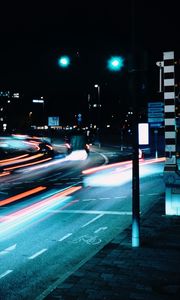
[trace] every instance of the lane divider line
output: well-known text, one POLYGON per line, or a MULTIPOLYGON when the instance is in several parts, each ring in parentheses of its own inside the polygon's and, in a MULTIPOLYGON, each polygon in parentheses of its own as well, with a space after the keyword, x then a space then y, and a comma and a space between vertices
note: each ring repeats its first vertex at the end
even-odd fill
POLYGON ((101 214, 99 215, 88 222, 81 226, 81 228, 88 226, 90 224, 103 216, 105 214, 101 214))
POLYGON ((0 279, 6 276, 12 272, 14 271, 12 270, 8 270, 4 272, 5 273, 0 274, 0 279))
POLYGON ((16 247, 17 244, 15 244, 7 248, 0 252, 0 256, 2 256, 9 253, 17 248, 16 247))
POLYGON ((66 239, 73 234, 71 233, 69 233, 67 234, 58 240, 60 242, 66 239))
POLYGON ((37 256, 41 256, 40 255, 48 250, 46 247, 45 249, 43 249, 33 255, 27 258, 30 260, 31 260, 37 257, 37 256))

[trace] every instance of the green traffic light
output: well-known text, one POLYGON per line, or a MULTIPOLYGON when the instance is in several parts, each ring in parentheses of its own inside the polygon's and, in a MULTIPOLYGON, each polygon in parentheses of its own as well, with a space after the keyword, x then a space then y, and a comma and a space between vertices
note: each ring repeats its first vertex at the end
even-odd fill
POLYGON ((123 57, 119 56, 115 56, 111 57, 108 61, 107 64, 108 69, 112 71, 119 71, 123 68, 124 64, 124 60, 123 57))
POLYGON ((58 63, 60 67, 65 68, 69 66, 70 64, 70 58, 67 56, 63 56, 59 58, 58 63))

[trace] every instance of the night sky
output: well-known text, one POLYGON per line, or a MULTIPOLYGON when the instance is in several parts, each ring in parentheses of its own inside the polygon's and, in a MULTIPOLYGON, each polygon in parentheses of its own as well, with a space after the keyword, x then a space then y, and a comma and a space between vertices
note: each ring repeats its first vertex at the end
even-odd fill
MULTIPOLYGON (((0 6, 0 34, 1 38, 0 49, 0 86, 1 90, 21 91, 27 98, 38 97, 42 95, 48 98, 53 110, 60 109, 64 110, 69 109, 71 104, 73 108, 78 110, 86 103, 88 92, 95 98, 94 83, 100 83, 102 102, 118 103, 122 106, 128 103, 129 96, 128 89, 128 81, 129 55, 131 55, 132 25, 131 0, 124 1, 61 1, 41 2, 25 1, 21 4, 16 1, 12 3, 8 2, 0 6), (117 74, 107 71, 106 62, 109 57, 116 54, 125 56, 125 65, 122 71, 117 74), (59 68, 57 61, 61 54, 71 55, 72 62, 70 68, 65 70, 59 68)), ((135 25, 134 29, 137 47, 141 57, 145 57, 140 62, 140 67, 145 70, 145 79, 142 83, 146 90, 146 98, 151 99, 158 89, 158 72, 155 62, 161 60, 163 51, 174 51, 178 59, 180 54, 179 13, 180 6, 177 1, 138 1, 133 0, 135 4, 135 25)))

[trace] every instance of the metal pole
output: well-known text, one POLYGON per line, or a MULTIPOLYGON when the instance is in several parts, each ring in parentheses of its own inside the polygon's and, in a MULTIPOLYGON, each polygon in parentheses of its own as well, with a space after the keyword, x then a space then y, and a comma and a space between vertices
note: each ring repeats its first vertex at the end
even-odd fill
POLYGON ((100 123, 101 125, 100 118, 100 86, 99 84, 95 84, 94 87, 96 87, 98 92, 98 96, 97 111, 97 136, 99 148, 101 147, 100 138, 100 132, 99 134, 100 128, 100 123))
POLYGON ((132 172, 133 176, 132 181, 132 247, 139 247, 140 245, 140 206, 139 177, 139 154, 138 135, 138 124, 136 120, 137 113, 135 111, 134 115, 133 142, 133 165, 132 172))
POLYGON ((159 92, 162 92, 162 68, 160 65, 159 79, 159 92))
POLYGON ((154 134, 155 144, 155 157, 157 160, 158 156, 158 151, 157 147, 158 135, 158 130, 154 130, 154 134))
POLYGON ((131 0, 132 17, 132 37, 131 35, 132 41, 132 63, 130 73, 131 71, 132 88, 131 93, 132 91, 132 101, 134 114, 133 135, 133 157, 132 178, 132 247, 139 247, 140 245, 140 207, 139 184, 139 156, 138 133, 138 122, 137 95, 138 88, 137 69, 136 52, 135 37, 135 0, 131 0))
POLYGON ((98 115, 99 129, 97 130, 99 130, 98 134, 99 144, 99 149, 101 147, 100 138, 100 123, 101 125, 100 118, 100 106, 101 108, 100 101, 100 85, 98 85, 98 115))
POLYGON ((45 113, 44 100, 43 101, 43 127, 45 124, 45 113))

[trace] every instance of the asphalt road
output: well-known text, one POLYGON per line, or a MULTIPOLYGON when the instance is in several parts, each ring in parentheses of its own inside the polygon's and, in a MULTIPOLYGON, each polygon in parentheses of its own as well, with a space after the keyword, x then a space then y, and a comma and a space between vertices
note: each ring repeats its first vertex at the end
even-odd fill
MULTIPOLYGON (((29 169, 13 174, 1 184, 1 201, 41 185, 46 188, 37 193, 0 207, 0 261, 0 299, 42 299, 44 294, 51 290, 52 285, 58 284, 66 278, 83 264, 125 228, 131 224, 132 213, 131 162, 116 165, 109 169, 105 169, 98 173, 92 173, 83 175, 81 171, 97 165, 104 166, 110 160, 114 163, 118 158, 118 154, 104 151, 103 153, 92 153, 86 161, 71 161, 40 169, 29 169), (67 192, 69 188, 77 188, 76 192, 67 192)), ((153 162, 141 166, 140 196, 142 214, 153 204, 164 191, 164 184, 162 176, 163 168, 163 162, 153 162)))

